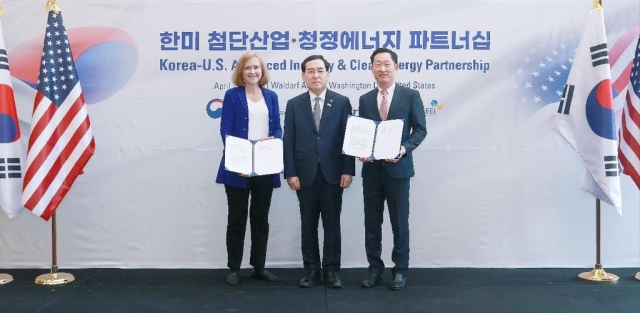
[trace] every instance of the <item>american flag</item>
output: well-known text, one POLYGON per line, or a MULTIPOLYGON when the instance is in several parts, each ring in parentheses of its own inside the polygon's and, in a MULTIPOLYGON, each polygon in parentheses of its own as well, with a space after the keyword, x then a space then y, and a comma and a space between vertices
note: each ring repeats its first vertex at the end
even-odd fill
POLYGON ((627 89, 626 102, 622 117, 622 125, 620 129, 620 135, 619 154, 620 162, 623 167, 623 173, 629 175, 640 189, 640 38, 638 38, 633 65, 631 69, 629 84, 627 89))
POLYGON ((46 220, 50 218, 94 152, 95 146, 84 98, 76 70, 61 12, 56 13, 49 11, 40 68, 29 140, 23 188, 22 202, 25 207, 46 220))

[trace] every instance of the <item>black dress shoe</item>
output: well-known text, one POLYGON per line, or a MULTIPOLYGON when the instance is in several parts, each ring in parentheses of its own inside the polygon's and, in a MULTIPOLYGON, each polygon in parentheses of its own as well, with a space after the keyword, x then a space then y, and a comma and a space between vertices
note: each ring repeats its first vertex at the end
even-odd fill
POLYGON ((320 280, 320 271, 317 269, 309 269, 304 277, 300 280, 299 285, 300 287, 307 288, 314 286, 316 282, 320 280))
POLYGON ((254 270, 252 274, 252 278, 261 280, 269 282, 275 282, 279 280, 278 277, 271 273, 266 270, 254 270))
POLYGON ((405 287, 406 279, 402 274, 398 273, 397 272, 394 276, 392 281, 390 285, 390 289, 393 290, 400 290, 404 288, 405 287))
POLYGON ((278 277, 277 276, 272 274, 268 271, 266 270, 253 270, 253 273, 251 274, 251 278, 253 278, 270 282, 278 281, 278 277))
POLYGON ((325 278, 326 285, 330 288, 342 288, 342 284, 340 280, 337 275, 336 271, 333 269, 329 269, 326 271, 325 278))
POLYGON ((236 286, 238 285, 240 281, 240 277, 238 272, 236 271, 231 271, 228 275, 226 279, 227 284, 231 285, 232 286, 236 286))
POLYGON ((371 288, 378 284, 381 280, 382 279, 382 275, 380 274, 369 274, 362 283, 361 286, 364 288, 371 288))

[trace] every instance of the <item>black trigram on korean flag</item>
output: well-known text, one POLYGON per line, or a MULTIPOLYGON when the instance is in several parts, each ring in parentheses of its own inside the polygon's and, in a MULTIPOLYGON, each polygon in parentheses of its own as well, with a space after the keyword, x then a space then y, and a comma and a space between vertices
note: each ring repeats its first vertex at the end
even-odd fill
POLYGON ((615 177, 619 176, 618 156, 605 156, 604 159, 604 165, 607 177, 615 177))
POLYGON ((608 52, 606 43, 604 43, 597 45, 593 46, 590 48, 591 56, 593 67, 600 66, 598 65, 608 64, 609 62, 608 52))
POLYGON ((21 178, 21 173, 20 158, 0 158, 0 179, 17 178, 21 178))
POLYGON ((570 85, 566 84, 564 90, 563 95, 561 100, 559 106, 557 113, 562 114, 569 114, 574 93, 575 87, 575 85, 570 85))
POLYGON ((9 66, 8 61, 7 54, 5 49, 0 49, 0 69, 9 70, 9 66))

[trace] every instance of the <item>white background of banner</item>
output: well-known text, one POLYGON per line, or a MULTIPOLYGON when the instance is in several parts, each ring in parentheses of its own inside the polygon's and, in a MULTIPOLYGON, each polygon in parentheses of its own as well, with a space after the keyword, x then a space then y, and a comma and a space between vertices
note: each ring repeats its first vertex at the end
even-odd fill
MULTIPOLYGON (((401 30, 400 61, 447 60, 465 62, 475 59, 490 63, 490 71, 398 71, 397 80, 436 83, 436 89, 420 91, 426 108, 436 98, 444 107, 427 117, 428 137, 414 154, 416 175, 412 180, 410 219, 412 267, 592 267, 595 260, 595 199, 578 188, 583 168, 579 157, 549 128, 530 127, 533 111, 520 103, 519 89, 513 87, 514 59, 522 48, 580 34, 592 1, 311 1, 177 1, 59 1, 67 29, 92 26, 114 27, 125 31, 136 41, 139 57, 137 70, 127 85, 106 100, 88 106, 98 150, 58 209, 58 260, 61 267, 225 268, 226 264, 225 236, 227 207, 223 186, 214 183, 223 147, 219 134, 219 119, 212 119, 205 112, 208 101, 224 96, 224 90, 213 90, 214 83, 229 83, 231 71, 159 71, 159 60, 196 61, 206 58, 222 58, 227 66, 242 53, 237 51, 209 52, 205 41, 209 31, 290 31, 294 37, 301 30, 374 31, 401 30), (428 50, 408 49, 410 30, 491 31, 491 50, 428 50), (200 51, 160 51, 161 31, 200 31, 200 51)), ((640 265, 640 195, 628 176, 622 176, 623 218, 612 207, 602 204, 602 260, 606 267, 636 267, 640 265)), ((12 220, 0 214, 0 268, 50 267, 51 225, 25 210, 12 220)), ((270 213, 270 234, 267 261, 270 267, 301 267, 299 210, 295 193, 287 188, 275 190, 270 213)), ((342 219, 342 263, 344 267, 366 267, 361 179, 357 177, 344 195, 342 219)), ((47 17, 43 1, 4 1, 3 31, 9 52, 23 42, 43 34, 47 17)), ((355 59, 367 62, 372 50, 303 51, 293 42, 289 51, 262 51, 266 62, 301 61, 310 54, 322 54, 332 62, 355 59)), ((639 22, 640 4, 637 0, 605 1, 605 17, 631 23, 624 30, 639 22)), ((14 78, 19 119, 30 123, 34 92, 32 88, 14 78)), ((333 70, 330 82, 374 83, 370 70, 333 70)), ((301 82, 299 70, 270 71, 272 81, 301 82)), ((384 225, 383 257, 389 265, 392 241, 388 219, 384 225)), ((283 112, 287 100, 305 90, 276 89, 283 112)), ((348 96, 356 110, 359 96, 369 90, 334 90, 348 96)), ((243 266, 248 266, 249 234, 243 266)), ((28 128, 22 128, 24 146, 27 140, 28 128)), ((622 62, 632 61, 625 53, 622 62)), ((617 109, 623 104, 616 98, 617 109)))

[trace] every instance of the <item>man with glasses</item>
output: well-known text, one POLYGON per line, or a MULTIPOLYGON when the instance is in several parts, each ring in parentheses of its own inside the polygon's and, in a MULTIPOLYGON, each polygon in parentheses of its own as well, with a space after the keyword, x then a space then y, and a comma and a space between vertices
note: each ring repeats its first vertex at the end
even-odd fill
POLYGON ((382 229, 384 205, 386 199, 393 236, 392 261, 396 264, 392 270, 391 290, 399 290, 404 288, 409 264, 409 200, 410 178, 414 176, 414 170, 412 153, 424 139, 427 133, 424 106, 418 91, 395 84, 395 75, 398 69, 398 58, 396 53, 386 48, 378 48, 371 54, 372 72, 379 87, 359 97, 359 117, 380 121, 396 119, 404 119, 404 126, 397 158, 381 160, 372 160, 368 158, 358 158, 363 162, 362 171, 365 221, 365 246, 369 268, 369 274, 362 283, 362 288, 371 288, 380 282, 385 266, 381 258, 382 242, 382 229))
POLYGON ((311 287, 316 284, 324 273, 326 286, 333 288, 341 288, 342 284, 337 274, 340 268, 341 245, 340 222, 343 190, 349 187, 355 174, 355 158, 341 154, 347 119, 353 109, 348 98, 326 88, 329 76, 329 63, 320 55, 313 55, 306 58, 301 64, 302 78, 307 87, 308 91, 288 101, 286 109, 283 138, 284 142, 284 175, 290 188, 296 191, 299 202, 301 218, 301 248, 306 274, 299 283, 300 287, 311 287), (321 264, 318 240, 318 223, 321 215, 324 232, 323 255, 321 264))

